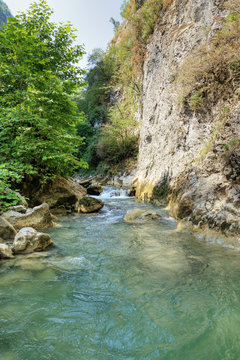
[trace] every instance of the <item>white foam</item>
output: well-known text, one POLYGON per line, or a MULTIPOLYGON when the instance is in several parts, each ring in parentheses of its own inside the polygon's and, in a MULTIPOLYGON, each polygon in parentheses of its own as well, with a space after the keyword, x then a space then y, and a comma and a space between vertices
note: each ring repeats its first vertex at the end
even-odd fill
POLYGON ((100 196, 101 199, 115 199, 113 198, 121 199, 128 198, 128 190, 126 189, 117 189, 106 187, 104 187, 104 189, 101 195, 100 196))

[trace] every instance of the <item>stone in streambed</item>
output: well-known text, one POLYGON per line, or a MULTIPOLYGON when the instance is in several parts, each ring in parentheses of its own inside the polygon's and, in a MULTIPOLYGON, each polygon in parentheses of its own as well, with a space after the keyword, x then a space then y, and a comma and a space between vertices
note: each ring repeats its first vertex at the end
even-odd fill
POLYGON ((75 181, 71 179, 67 179, 59 177, 48 183, 42 187, 40 191, 35 194, 34 193, 35 201, 40 203, 44 202, 48 203, 51 210, 51 212, 64 215, 69 212, 73 212, 75 208, 76 204, 81 198, 87 194, 87 190, 75 181))
POLYGON ((103 201, 100 200, 92 197, 88 197, 86 196, 79 200, 79 201, 77 205, 77 209, 78 213, 91 213, 98 212, 104 205, 103 201))
POLYGON ((130 197, 135 197, 136 195, 136 188, 134 187, 132 187, 128 190, 127 195, 130 197))
POLYGON ((20 267, 22 270, 37 271, 45 270, 46 266, 40 261, 42 260, 36 259, 31 259, 24 258, 17 260, 17 262, 15 264, 16 267, 20 267))
POLYGON ((119 190, 115 190, 110 193, 110 197, 120 197, 121 196, 121 192, 119 190))
POLYGON ((41 205, 33 208, 34 209, 28 209, 26 213, 23 213, 12 210, 5 212, 2 216, 3 219, 8 221, 16 230, 20 230, 21 228, 28 227, 33 227, 38 230, 44 228, 52 226, 52 220, 48 204, 45 203, 41 205))
POLYGON ((26 228, 21 229, 17 235, 15 237, 13 245, 13 252, 16 253, 27 253, 43 251, 50 246, 53 245, 53 242, 48 234, 40 233, 38 232, 34 229, 30 227, 26 227, 26 228))
POLYGON ((100 195, 103 191, 103 187, 99 184, 92 184, 88 186, 87 189, 87 193, 90 195, 96 195, 96 196, 100 195))
POLYGON ((14 258, 12 251, 12 249, 9 245, 5 244, 0 244, 0 259, 9 259, 14 258))
POLYGON ((124 218, 124 221, 130 223, 139 223, 144 222, 150 220, 160 219, 162 217, 158 213, 141 209, 131 209, 133 210, 128 210, 124 218))

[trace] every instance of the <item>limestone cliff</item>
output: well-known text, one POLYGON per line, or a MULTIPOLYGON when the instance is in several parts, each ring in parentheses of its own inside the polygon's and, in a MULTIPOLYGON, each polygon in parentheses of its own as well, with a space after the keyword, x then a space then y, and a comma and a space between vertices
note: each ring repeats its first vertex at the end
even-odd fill
POLYGON ((8 22, 7 21, 7 19, 8 17, 12 17, 12 15, 7 5, 4 1, 0 0, 0 24, 8 22))
POLYGON ((175 79, 177 73, 188 57, 203 44, 209 43, 217 31, 222 25, 222 20, 227 16, 228 12, 224 6, 225 0, 187 0, 185 1, 171 1, 169 7, 162 12, 160 20, 154 31, 153 37, 148 46, 144 65, 143 76, 142 108, 140 116, 140 145, 137 175, 137 196, 141 199, 160 202, 165 199, 169 204, 171 213, 179 219, 187 220, 198 226, 208 224, 210 228, 214 228, 235 234, 240 232, 240 119, 239 83, 235 82, 230 92, 227 81, 221 84, 222 93, 214 92, 204 106, 192 108, 187 101, 180 101, 175 79))

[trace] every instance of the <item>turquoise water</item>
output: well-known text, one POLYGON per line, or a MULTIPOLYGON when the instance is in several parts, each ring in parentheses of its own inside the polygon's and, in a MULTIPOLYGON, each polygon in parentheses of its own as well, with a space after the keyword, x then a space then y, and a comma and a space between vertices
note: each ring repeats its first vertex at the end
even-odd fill
POLYGON ((240 255, 238 251, 221 246, 216 241, 208 242, 201 240, 186 232, 177 232, 175 222, 162 210, 157 210, 165 218, 144 224, 136 225, 122 223, 127 209, 138 207, 152 208, 147 205, 142 205, 130 198, 110 198, 107 193, 105 197, 106 206, 98 215, 77 215, 64 218, 60 221, 61 227, 49 231, 57 246, 48 252, 1 263, 0 268, 0 360, 38 360, 42 359, 63 360, 240 360, 240 255))

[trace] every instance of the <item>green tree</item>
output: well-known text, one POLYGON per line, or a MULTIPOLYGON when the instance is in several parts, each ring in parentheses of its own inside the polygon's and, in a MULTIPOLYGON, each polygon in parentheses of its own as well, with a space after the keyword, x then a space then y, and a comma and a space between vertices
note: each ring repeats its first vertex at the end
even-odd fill
POLYGON ((29 175, 36 174, 44 179, 57 175, 69 175, 75 167, 84 166, 84 162, 74 156, 81 140, 76 133, 76 126, 81 117, 72 98, 75 92, 83 83, 82 77, 83 71, 77 65, 84 52, 83 47, 79 45, 74 45, 75 37, 75 31, 70 23, 58 25, 50 21, 52 11, 44 0, 32 4, 27 12, 12 18, 10 23, 1 26, 0 39, 0 163, 12 169, 25 178, 29 175))
POLYGON ((114 32, 116 33, 120 27, 120 22, 116 20, 112 17, 110 18, 110 22, 113 26, 114 32))
POLYGON ((108 124, 104 125, 101 130, 100 137, 97 147, 98 147, 97 152, 100 159, 104 160, 107 164, 112 165, 116 165, 122 161, 128 158, 134 158, 137 156, 138 144, 138 135, 137 126, 138 124, 134 116, 133 105, 129 105, 129 101, 123 102, 111 107, 108 114, 109 118, 108 124))

